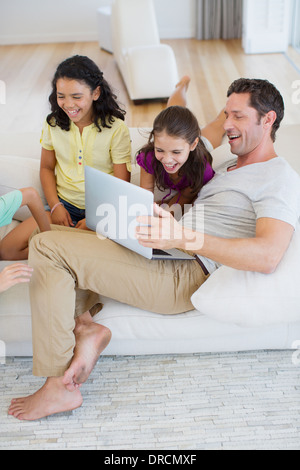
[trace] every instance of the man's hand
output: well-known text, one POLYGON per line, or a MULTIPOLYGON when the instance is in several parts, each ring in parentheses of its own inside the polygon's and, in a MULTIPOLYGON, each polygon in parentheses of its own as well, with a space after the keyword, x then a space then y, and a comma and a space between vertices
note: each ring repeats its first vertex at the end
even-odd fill
POLYGON ((184 248, 184 232, 183 228, 174 218, 170 212, 163 209, 156 204, 154 204, 154 212, 157 217, 139 216, 136 221, 140 224, 135 231, 140 244, 146 247, 161 249, 184 248))
POLYGON ((19 283, 24 283, 29 282, 33 271, 33 268, 25 264, 21 263, 15 263, 4 268, 0 275, 0 293, 5 291, 15 285, 19 283))

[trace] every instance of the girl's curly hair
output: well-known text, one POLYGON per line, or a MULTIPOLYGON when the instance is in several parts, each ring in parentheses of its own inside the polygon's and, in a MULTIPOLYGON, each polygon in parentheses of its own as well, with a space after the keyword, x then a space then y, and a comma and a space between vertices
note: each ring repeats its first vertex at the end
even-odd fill
POLYGON ((52 91, 49 97, 52 112, 47 117, 47 123, 53 127, 57 125, 62 129, 68 131, 70 130, 70 120, 66 113, 58 106, 57 99, 57 89, 56 85, 58 79, 63 78, 71 79, 83 82, 93 91, 100 86, 101 92, 98 100, 93 102, 93 114, 94 124, 101 133, 101 127, 105 127, 110 128, 112 123, 114 122, 114 118, 125 119, 125 110, 121 109, 116 100, 117 98, 107 81, 103 78, 103 74, 98 67, 92 60, 85 56, 75 55, 62 62, 58 67, 52 81, 52 91))

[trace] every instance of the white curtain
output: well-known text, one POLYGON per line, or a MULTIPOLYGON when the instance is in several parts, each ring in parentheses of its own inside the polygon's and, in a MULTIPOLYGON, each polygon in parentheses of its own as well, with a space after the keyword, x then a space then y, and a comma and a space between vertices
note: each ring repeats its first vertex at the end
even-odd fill
POLYGON ((243 0, 197 0, 197 39, 223 39, 240 38, 242 35, 242 18, 243 0))

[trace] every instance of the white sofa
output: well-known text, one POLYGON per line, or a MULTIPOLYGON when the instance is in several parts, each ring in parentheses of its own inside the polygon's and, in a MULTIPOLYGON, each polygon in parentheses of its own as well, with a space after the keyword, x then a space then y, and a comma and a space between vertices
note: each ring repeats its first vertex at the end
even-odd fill
MULTIPOLYGON (((131 355, 177 353, 217 352, 268 349, 296 349, 300 338, 300 301, 298 297, 299 315, 290 319, 288 312, 284 312, 286 320, 276 317, 275 323, 269 318, 262 322, 253 320, 251 326, 245 326, 246 322, 233 321, 226 318, 226 311, 224 307, 224 317, 220 320, 196 310, 183 314, 171 316, 164 316, 130 307, 103 297, 104 308, 94 317, 96 321, 109 327, 112 331, 112 340, 105 352, 106 355, 131 355)), ((43 195, 39 178, 39 167, 40 147, 38 134, 0 134, 0 161, 1 165, 0 188, 2 193, 14 188, 33 186, 43 195)), ((31 320, 28 284, 20 284, 1 294, 0 301, 0 345, 5 347, 7 356, 31 356, 31 320)), ((281 128, 278 138, 277 147, 280 154, 285 156, 300 174, 300 167, 297 142, 300 134, 300 125, 281 128)), ((145 132, 137 129, 131 129, 133 156, 144 140, 145 132)), ((224 145, 213 152, 215 165, 229 153, 228 145, 224 145)), ((0 229, 1 237, 19 222, 15 219, 11 226, 0 229)), ((23 209, 16 215, 16 219, 24 219, 28 214, 23 209)), ((138 171, 133 172, 133 182, 138 183, 138 171)), ((240 307, 242 320, 244 306, 241 298, 240 307)), ((214 280, 211 276, 210 284, 218 290, 218 285, 214 285, 214 280)), ((218 271, 226 275, 226 267, 222 267, 218 271)), ((1 261, 0 270, 8 263, 1 261)), ((264 313, 259 311, 260 317, 264 313)))
POLYGON ((121 73, 131 100, 136 101, 150 99, 165 98, 169 97, 175 88, 178 81, 178 74, 175 56, 172 48, 168 45, 160 43, 158 28, 154 9, 153 0, 114 0, 112 7, 112 17, 111 21, 112 29, 112 41, 114 57, 121 73))

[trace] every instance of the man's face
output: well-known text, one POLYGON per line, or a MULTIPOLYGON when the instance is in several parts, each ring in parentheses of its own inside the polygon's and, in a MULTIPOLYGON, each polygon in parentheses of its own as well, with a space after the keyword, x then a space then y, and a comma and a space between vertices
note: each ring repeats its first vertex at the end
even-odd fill
POLYGON ((249 105, 250 101, 250 93, 245 93, 239 94, 233 93, 228 99, 225 110, 226 119, 224 127, 228 137, 232 153, 239 156, 247 156, 259 147, 264 137, 265 133, 263 125, 263 119, 261 119, 256 110, 249 105))

